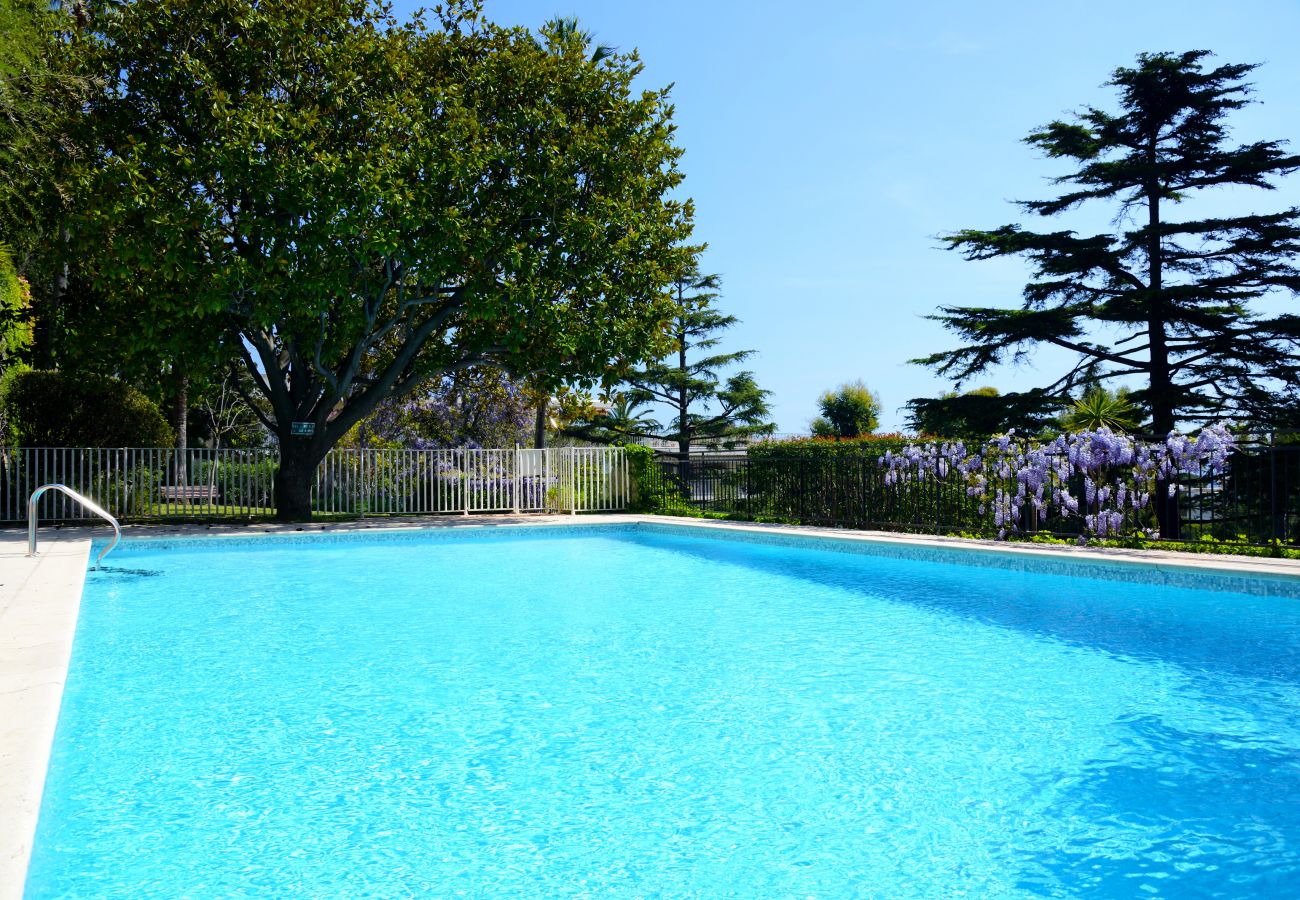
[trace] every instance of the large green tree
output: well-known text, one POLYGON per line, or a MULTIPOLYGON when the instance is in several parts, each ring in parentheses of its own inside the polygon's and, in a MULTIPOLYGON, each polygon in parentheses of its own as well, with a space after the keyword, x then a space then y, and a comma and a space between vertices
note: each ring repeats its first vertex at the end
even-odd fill
POLYGON ((1076 353, 1076 363, 1043 390, 1048 397, 1063 398, 1073 389, 1114 378, 1138 383, 1129 399, 1146 411, 1148 426, 1163 435, 1181 421, 1250 411, 1271 388, 1295 380, 1300 318, 1292 314, 1266 315, 1257 302, 1270 295, 1293 296, 1300 288, 1300 209, 1245 215, 1194 215, 1202 194, 1227 187, 1268 189, 1300 164, 1277 140, 1235 144, 1228 133, 1228 116, 1249 103, 1251 64, 1208 65, 1208 52, 1142 54, 1133 68, 1117 68, 1108 83, 1119 95, 1115 112, 1089 106, 1067 120, 1055 121, 1027 136, 1026 142, 1052 158, 1069 161, 1075 168, 1054 181, 1064 188, 1056 197, 1019 204, 1030 215, 1051 218, 1086 204, 1105 204, 1115 230, 1081 234, 1070 230, 1036 231, 1013 224, 990 230, 965 230, 946 237, 949 246, 973 260, 1021 256, 1035 271, 1018 309, 946 306, 934 317, 962 339, 961 347, 919 360, 960 381, 1047 344, 1076 353))
POLYGON ((751 357, 753 350, 714 352, 721 340, 719 333, 739 322, 736 317, 719 312, 713 304, 719 296, 720 276, 701 273, 694 258, 679 271, 672 285, 674 312, 669 328, 670 344, 668 352, 654 362, 628 370, 623 376, 624 386, 609 412, 570 429, 573 434, 600 440, 650 438, 677 443, 679 457, 688 460, 691 446, 702 441, 734 442, 775 430, 769 420, 768 391, 760 389, 750 371, 735 372, 723 380, 723 370, 751 357), (667 407, 668 417, 662 424, 642 408, 652 404, 667 407))
POLYGON ((820 414, 809 424, 813 435, 818 437, 855 438, 874 432, 879 425, 881 402, 879 395, 869 389, 861 379, 839 385, 836 389, 825 391, 818 399, 820 414))
POLYGON ((547 27, 539 35, 489 24, 470 0, 445 3, 434 27, 395 20, 386 7, 361 0, 224 0, 137 0, 95 26, 87 66, 105 85, 89 104, 83 214, 73 222, 74 241, 92 255, 87 265, 121 321, 128 313, 137 325, 116 334, 139 349, 239 360, 265 403, 264 422, 280 441, 277 510, 282 519, 307 517, 314 470, 331 446, 380 403, 409 393, 436 377, 491 363, 543 383, 590 382, 609 373, 612 363, 653 355, 673 307, 667 290, 690 229, 690 206, 669 198, 680 181, 667 91, 634 91, 641 67, 635 54, 610 53, 595 61, 585 35, 572 27, 547 27))

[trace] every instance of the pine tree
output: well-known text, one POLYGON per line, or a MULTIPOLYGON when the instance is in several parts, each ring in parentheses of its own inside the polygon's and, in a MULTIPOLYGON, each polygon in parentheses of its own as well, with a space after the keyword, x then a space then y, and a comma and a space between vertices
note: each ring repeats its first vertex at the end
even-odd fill
MULTIPOLYGON (((672 284, 676 310, 670 329, 671 352, 653 363, 625 374, 625 402, 634 408, 641 404, 656 403, 669 407, 670 417, 661 429, 625 432, 628 437, 653 437, 678 443, 678 455, 687 460, 692 445, 701 441, 738 441, 751 436, 771 433, 775 426, 766 420, 770 413, 767 399, 771 392, 759 388, 751 372, 742 370, 722 381, 721 371, 752 356, 753 350, 711 353, 720 343, 719 333, 739 322, 736 317, 718 312, 712 304, 719 297, 720 277, 701 274, 694 260, 672 284)), ((593 422, 608 429, 609 423, 593 422)))
POLYGON ((1088 107, 1067 121, 1054 121, 1025 139, 1049 157, 1076 162, 1076 170, 1054 181, 1067 188, 1056 198, 1019 204, 1030 215, 1052 217, 1094 201, 1112 205, 1116 231, 1085 235, 1070 231, 1034 232, 1012 224, 990 231, 965 230, 946 237, 947 244, 972 261, 1017 255, 1031 262, 1035 270, 1018 309, 945 306, 934 318, 962 338, 963 347, 916 360, 960 381, 1046 344, 1076 352, 1076 364, 1044 392, 1054 397, 1115 377, 1141 383, 1129 398, 1146 411, 1148 427, 1162 435, 1184 421, 1254 413, 1269 395, 1296 378, 1300 318, 1290 314, 1266 316, 1251 307, 1265 295, 1300 293, 1300 208, 1250 215, 1198 218, 1180 217, 1205 191, 1230 186, 1273 189, 1275 180, 1300 168, 1300 157, 1287 153, 1280 141, 1232 144, 1225 119, 1250 102, 1251 86, 1244 80, 1256 66, 1237 63, 1206 69, 1207 51, 1142 54, 1134 68, 1117 68, 1108 84, 1118 90, 1119 113, 1088 107))

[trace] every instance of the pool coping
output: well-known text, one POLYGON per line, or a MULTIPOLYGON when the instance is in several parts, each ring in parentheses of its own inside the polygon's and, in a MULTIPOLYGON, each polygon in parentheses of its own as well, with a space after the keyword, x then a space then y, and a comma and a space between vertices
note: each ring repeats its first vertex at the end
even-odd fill
POLYGON ((1107 564, 1121 568, 1154 569, 1158 571, 1239 576, 1248 575, 1300 580, 1300 560, 1149 549, 1134 549, 1068 544, 1037 544, 986 539, 916 534, 897 532, 854 530, 816 526, 787 525, 671 516, 631 515, 623 518, 650 524, 658 523, 709 530, 734 531, 754 534, 820 537, 846 542, 891 547, 921 547, 979 554, 1107 564))
MULTIPOLYGON (((78 527, 45 531, 42 553, 35 558, 26 558, 25 534, 13 529, 0 529, 0 821, 8 826, 0 830, 0 900, 21 900, 73 640, 92 541, 110 534, 106 528, 78 527)), ((510 515, 417 517, 299 525, 145 525, 124 527, 124 538, 164 539, 186 537, 280 536, 319 533, 392 532, 473 526, 500 528, 626 524, 666 525, 705 532, 828 538, 863 546, 923 547, 1037 559, 1071 560, 1174 572, 1279 578, 1300 583, 1300 561, 1149 550, 1007 543, 989 540, 636 514, 510 515)))
POLYGON ((6 823, 0 830, 0 898, 21 898, 69 661, 91 544, 89 537, 79 536, 70 541, 49 542, 38 557, 27 558, 25 541, 5 535, 0 541, 0 822, 6 823))
MULTIPOLYGON (((1300 579, 1300 560, 1153 549, 1135 549, 1073 544, 1044 544, 901 532, 753 522, 651 514, 609 513, 572 515, 523 514, 457 515, 422 517, 398 517, 341 522, 296 524, 183 524, 122 526, 123 538, 148 539, 246 537, 263 534, 285 536, 320 533, 415 531, 433 527, 485 527, 601 525, 642 523, 758 534, 833 538, 838 541, 899 547, 913 546, 1007 556, 1115 564, 1119 567, 1152 568, 1159 571, 1263 576, 1300 579)), ((86 528, 63 528, 73 536, 90 531, 86 528)), ((107 537, 109 530, 100 526, 94 534, 107 537)), ((0 529, 0 540, 7 531, 0 529)))

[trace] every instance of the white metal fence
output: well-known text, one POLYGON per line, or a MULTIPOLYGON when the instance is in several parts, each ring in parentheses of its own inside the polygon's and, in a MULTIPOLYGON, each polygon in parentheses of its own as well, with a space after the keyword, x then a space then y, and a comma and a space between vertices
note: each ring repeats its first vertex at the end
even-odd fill
MULTIPOLYGON (((626 454, 618 447, 542 449, 332 450, 318 468, 312 496, 314 512, 365 516, 370 515, 547 511, 570 512, 619 511, 626 507, 631 489, 626 454)), ((40 484, 62 483, 94 499, 117 517, 131 520, 184 517, 206 518, 268 516, 275 511, 274 482, 279 457, 275 450, 230 450, 146 448, 20 448, 0 451, 0 522, 25 520, 27 498, 40 484)), ((94 518, 63 495, 47 494, 38 503, 42 520, 74 520, 94 518)))

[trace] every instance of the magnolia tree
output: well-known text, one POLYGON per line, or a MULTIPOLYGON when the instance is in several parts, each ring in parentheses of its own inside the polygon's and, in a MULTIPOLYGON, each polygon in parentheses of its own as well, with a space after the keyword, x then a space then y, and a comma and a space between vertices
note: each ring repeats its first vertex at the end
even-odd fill
POLYGON ((978 500, 981 515, 991 512, 1000 538, 1021 530, 1025 512, 1043 516, 1082 517, 1084 536, 1116 536, 1130 526, 1150 537, 1158 535, 1151 503, 1158 485, 1166 485, 1169 498, 1177 495, 1179 475, 1222 475, 1235 441, 1225 425, 1213 425, 1191 437, 1171 432, 1163 443, 1146 442, 1105 428, 1062 435, 1048 443, 1021 442, 1011 432, 972 449, 961 442, 909 445, 897 453, 887 452, 881 459, 887 485, 957 477, 965 481, 967 494, 978 500))
POLYGON ((483 21, 475 0, 447 0, 432 23, 398 21, 382 2, 137 0, 99 18, 77 49, 96 85, 79 136, 78 215, 67 226, 103 302, 94 335, 120 335, 113 352, 236 360, 252 382, 253 408, 280 444, 275 503, 281 519, 309 518, 311 486, 326 452, 378 407, 462 371, 497 364, 543 387, 608 380, 615 368, 658 353, 673 306, 667 290, 690 234, 690 206, 673 198, 681 179, 667 90, 640 91, 635 53, 592 54, 585 34, 556 22, 536 34, 483 21))

